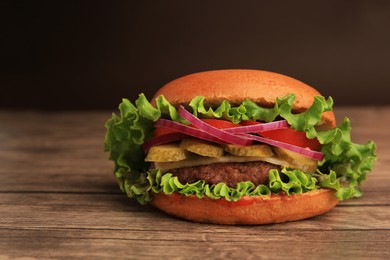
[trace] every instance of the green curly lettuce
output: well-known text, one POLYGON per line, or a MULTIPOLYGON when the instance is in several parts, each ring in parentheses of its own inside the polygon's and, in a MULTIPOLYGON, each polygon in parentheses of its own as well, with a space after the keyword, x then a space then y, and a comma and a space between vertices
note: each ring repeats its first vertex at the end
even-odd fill
POLYGON ((177 177, 170 173, 162 174, 159 169, 152 169, 146 172, 146 179, 141 180, 128 178, 125 180, 126 192, 129 197, 136 197, 141 204, 147 203, 150 198, 150 192, 158 193, 161 192, 168 194, 178 193, 187 196, 194 195, 199 198, 208 197, 214 199, 224 198, 228 201, 238 201, 243 196, 269 196, 273 193, 276 194, 283 191, 286 195, 298 194, 317 189, 317 179, 308 174, 298 170, 288 169, 283 168, 280 173, 277 169, 270 170, 270 176, 269 187, 263 184, 256 186, 252 182, 248 181, 238 183, 234 188, 229 187, 224 183, 219 183, 215 185, 210 185, 201 180, 191 183, 181 184, 177 177), (287 180, 282 177, 288 176, 287 180))
POLYGON ((226 100, 216 107, 205 107, 204 102, 204 97, 199 96, 192 99, 188 106, 192 108, 193 114, 200 118, 219 118, 239 123, 243 120, 254 120, 270 122, 279 117, 286 119, 292 128, 306 133, 307 138, 317 138, 322 145, 322 150, 324 157, 315 173, 306 173, 295 169, 270 170, 269 175, 269 184, 257 186, 250 182, 239 182, 236 187, 232 188, 223 183, 212 185, 207 184, 203 181, 187 184, 180 183, 178 179, 168 172, 163 174, 157 169, 149 169, 150 165, 144 161, 145 157, 141 145, 152 136, 154 122, 161 118, 165 118, 182 123, 189 124, 178 113, 176 108, 165 99, 162 95, 156 98, 156 107, 152 106, 142 93, 134 104, 124 98, 119 106, 120 115, 113 114, 105 125, 107 129, 105 138, 104 149, 110 153, 109 159, 115 162, 114 172, 121 190, 129 196, 137 199, 143 205, 151 201, 151 194, 161 192, 168 194, 175 192, 185 195, 195 195, 200 198, 205 196, 214 199, 223 198, 229 201, 237 201, 243 196, 267 196, 281 192, 289 195, 302 193, 320 188, 335 189, 338 200, 343 200, 361 196, 360 183, 366 179, 368 173, 372 170, 373 164, 376 159, 376 145, 371 141, 364 145, 352 143, 350 121, 346 118, 341 125, 333 129, 324 131, 317 131, 316 126, 320 124, 323 112, 332 110, 333 102, 332 98, 326 99, 320 96, 314 98, 313 105, 304 112, 296 114, 292 112, 292 106, 296 95, 291 94, 281 98, 276 99, 274 107, 268 108, 261 107, 247 99, 237 106, 233 106, 226 100))

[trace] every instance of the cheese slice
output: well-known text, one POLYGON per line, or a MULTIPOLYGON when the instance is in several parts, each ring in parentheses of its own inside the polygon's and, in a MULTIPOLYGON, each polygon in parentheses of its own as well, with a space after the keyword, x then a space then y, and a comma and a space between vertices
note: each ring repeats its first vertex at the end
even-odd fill
POLYGON ((181 161, 169 162, 154 162, 154 168, 160 169, 162 173, 164 173, 170 170, 175 169, 189 167, 193 167, 202 165, 206 165, 216 163, 239 162, 243 162, 262 161, 270 163, 287 167, 292 167, 289 163, 281 159, 274 156, 265 157, 249 156, 237 156, 229 155, 216 158, 212 157, 197 156, 195 155, 181 161))

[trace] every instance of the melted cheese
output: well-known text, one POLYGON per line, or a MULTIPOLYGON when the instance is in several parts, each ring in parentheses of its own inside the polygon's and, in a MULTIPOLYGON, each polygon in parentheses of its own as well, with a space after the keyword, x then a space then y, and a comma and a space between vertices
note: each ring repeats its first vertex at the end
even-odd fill
POLYGON ((188 167, 192 167, 216 163, 237 162, 243 162, 262 161, 270 163, 287 167, 291 167, 291 165, 285 161, 281 159, 274 156, 264 157, 240 156, 227 155, 227 156, 218 157, 218 158, 199 156, 192 156, 189 158, 180 161, 168 162, 155 162, 153 167, 160 169, 164 173, 170 170, 175 169, 188 167))

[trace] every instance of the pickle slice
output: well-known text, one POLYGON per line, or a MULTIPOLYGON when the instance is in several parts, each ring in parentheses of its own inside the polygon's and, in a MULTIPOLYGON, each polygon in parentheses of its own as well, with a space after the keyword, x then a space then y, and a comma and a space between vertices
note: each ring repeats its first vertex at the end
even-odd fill
POLYGON ((250 156, 265 157, 269 157, 275 154, 273 152, 272 150, 268 145, 262 144, 246 146, 241 146, 230 144, 226 145, 225 146, 225 151, 233 155, 242 156, 250 156))
POLYGON ((186 138, 181 141, 180 146, 182 148, 190 152, 203 156, 212 157, 217 158, 223 156, 224 152, 223 148, 222 148, 216 144, 215 144, 202 140, 190 138, 186 138))
POLYGON ((165 145, 160 145, 151 147, 145 159, 145 161, 150 162, 167 162, 178 161, 183 160, 189 157, 191 155, 186 150, 182 148, 177 144, 163 144, 165 145))
POLYGON ((310 173, 315 172, 317 168, 317 161, 304 156, 294 152, 281 148, 277 147, 273 147, 273 149, 279 158, 285 161, 289 164, 290 164, 292 168, 294 168, 310 173))

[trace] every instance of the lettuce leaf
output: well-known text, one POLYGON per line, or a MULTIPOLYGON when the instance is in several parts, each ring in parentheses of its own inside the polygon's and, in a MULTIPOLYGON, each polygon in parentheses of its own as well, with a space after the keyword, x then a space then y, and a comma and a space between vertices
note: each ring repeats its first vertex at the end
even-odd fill
POLYGON ((209 185, 201 181, 189 184, 182 184, 169 173, 162 175, 159 170, 149 170, 150 163, 144 162, 144 154, 140 146, 152 136, 154 122, 161 118, 165 118, 185 124, 189 123, 179 116, 176 108, 172 105, 162 96, 157 97, 156 102, 157 108, 153 107, 144 95, 140 94, 134 104, 124 98, 119 106, 119 115, 114 114, 105 124, 107 130, 105 138, 104 149, 110 153, 109 159, 115 161, 114 173, 117 179, 121 190, 131 197, 136 198, 143 205, 151 200, 151 193, 162 192, 169 194, 176 192, 186 195, 206 196, 214 199, 223 198, 229 201, 236 201, 243 196, 268 196, 273 193, 297 194, 320 188, 328 188, 336 190, 336 195, 339 200, 362 196, 359 187, 360 183, 366 179, 367 175, 372 169, 376 156, 376 148, 375 143, 371 141, 364 145, 351 143, 351 129, 349 119, 345 119, 342 124, 334 129, 325 131, 317 131, 316 126, 320 121, 323 112, 332 110, 333 102, 332 98, 315 97, 313 105, 304 112, 295 114, 291 111, 295 96, 291 94, 281 98, 277 98, 273 107, 267 108, 261 107, 249 100, 244 100, 239 106, 233 106, 226 100, 214 107, 205 107, 204 102, 204 97, 196 97, 187 105, 192 108, 193 114, 201 118, 219 118, 239 123, 243 120, 254 120, 270 122, 279 117, 286 119, 293 129, 305 132, 308 138, 317 138, 323 146, 322 151, 325 155, 324 160, 320 162, 316 173, 310 174, 298 170, 288 169, 269 171, 269 184, 256 186, 252 183, 246 182, 238 183, 237 187, 231 188, 222 183, 215 185, 209 185), (287 182, 281 181, 287 178, 287 182))
POLYGON ((243 196, 270 196, 272 192, 275 194, 283 191, 286 195, 299 194, 308 191, 317 189, 317 179, 306 173, 296 170, 283 169, 280 173, 277 169, 270 170, 270 176, 269 187, 262 184, 257 186, 249 181, 239 183, 233 188, 229 187, 224 183, 219 183, 215 185, 211 185, 207 184, 202 180, 192 183, 181 184, 176 176, 174 176, 170 173, 162 174, 159 169, 152 169, 147 172, 147 178, 140 181, 139 179, 126 179, 128 188, 126 190, 128 195, 137 199, 142 204, 146 204, 150 199, 149 191, 156 193, 162 192, 166 194, 178 193, 187 196, 194 195, 199 198, 208 197, 214 199, 218 199, 223 198, 228 201, 237 201, 243 196), (288 176, 287 181, 282 176, 288 176))

